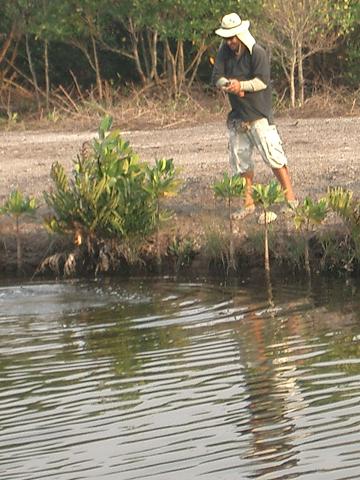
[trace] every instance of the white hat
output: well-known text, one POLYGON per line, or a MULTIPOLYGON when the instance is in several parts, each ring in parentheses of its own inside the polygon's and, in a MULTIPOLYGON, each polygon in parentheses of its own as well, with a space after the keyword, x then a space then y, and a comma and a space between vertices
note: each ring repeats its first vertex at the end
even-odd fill
POLYGON ((222 18, 221 27, 215 31, 216 34, 224 38, 230 38, 234 36, 239 36, 243 33, 247 32, 251 23, 248 20, 242 21, 240 17, 235 13, 231 13, 226 15, 222 18))

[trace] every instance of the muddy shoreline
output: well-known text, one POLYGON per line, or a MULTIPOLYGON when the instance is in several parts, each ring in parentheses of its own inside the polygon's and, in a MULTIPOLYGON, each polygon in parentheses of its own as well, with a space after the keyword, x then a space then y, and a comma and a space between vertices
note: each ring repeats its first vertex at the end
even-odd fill
MULTIPOLYGON (((206 229, 224 220, 224 206, 214 198, 211 186, 229 168, 227 156, 227 135, 224 120, 215 122, 174 128, 131 130, 122 129, 122 136, 127 139, 143 161, 151 162, 160 158, 173 158, 183 182, 179 195, 168 204, 176 214, 172 224, 168 226, 167 235, 192 236, 197 242, 206 229)), ((340 186, 350 189, 357 195, 360 191, 360 154, 357 143, 360 121, 360 117, 316 118, 307 119, 301 118, 283 117, 276 120, 289 161, 290 171, 296 193, 300 200, 307 196, 318 198, 325 194, 329 186, 340 186)), ((93 131, 70 132, 32 131, 0 132, 0 205, 13 189, 18 188, 24 193, 41 198, 42 192, 49 189, 51 185, 49 174, 52 162, 59 161, 69 171, 83 143, 96 137, 96 126, 93 131)), ((41 207, 36 222, 26 222, 22 227, 24 250, 25 270, 27 275, 34 269, 49 247, 50 239, 41 226, 41 215, 45 210, 41 207)), ((2 271, 12 271, 14 267, 14 243, 12 222, 6 217, 0 216, 0 265, 2 271)), ((273 176, 255 152, 256 172, 255 182, 267 183, 273 176)), ((256 217, 243 225, 239 226, 239 240, 250 236, 256 225, 256 217)), ((288 220, 280 219, 274 230, 276 235, 291 235, 292 227, 288 220)), ((330 218, 326 224, 336 223, 335 218, 330 218)))

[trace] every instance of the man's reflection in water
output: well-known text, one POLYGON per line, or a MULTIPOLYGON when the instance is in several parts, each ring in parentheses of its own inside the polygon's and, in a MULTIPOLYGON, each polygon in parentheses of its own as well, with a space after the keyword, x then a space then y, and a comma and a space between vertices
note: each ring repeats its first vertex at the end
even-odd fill
MULTIPOLYGON (((248 410, 249 417, 246 426, 243 421, 238 423, 234 418, 243 435, 245 426, 247 433, 251 433, 250 447, 246 454, 242 453, 243 458, 255 461, 260 464, 254 477, 260 476, 272 471, 276 471, 279 466, 283 473, 285 465, 292 467, 299 463, 298 456, 299 452, 294 446, 293 439, 296 427, 291 413, 304 405, 304 401, 299 387, 296 382, 296 365, 283 356, 289 338, 296 336, 303 335, 301 317, 296 316, 284 318, 277 317, 271 307, 275 307, 271 285, 269 281, 268 295, 269 307, 261 312, 257 310, 250 311, 234 330, 235 338, 239 346, 241 360, 244 365, 244 378, 247 390, 248 410)), ((243 417, 243 412, 239 411, 235 416, 243 417)))

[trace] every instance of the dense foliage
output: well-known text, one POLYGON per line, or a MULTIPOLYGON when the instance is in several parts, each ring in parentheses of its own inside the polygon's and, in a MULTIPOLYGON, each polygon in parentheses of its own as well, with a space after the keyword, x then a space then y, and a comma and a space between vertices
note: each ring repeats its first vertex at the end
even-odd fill
POLYGON ((104 117, 99 128, 99 138, 89 145, 85 146, 75 162, 71 177, 67 175, 63 166, 57 162, 52 165, 51 174, 54 186, 50 192, 44 192, 45 201, 53 213, 46 221, 47 228, 53 232, 74 234, 75 243, 87 245, 89 252, 93 247, 94 243, 106 239, 133 241, 145 237, 156 230, 161 222, 169 216, 160 209, 160 197, 175 193, 178 184, 175 178, 176 172, 171 159, 158 160, 153 166, 139 162, 139 158, 117 130, 111 130, 112 122, 111 117, 104 117))
POLYGON ((20 95, 33 109, 34 100, 39 110, 50 108, 59 95, 79 99, 90 89, 98 102, 103 100, 109 87, 125 86, 129 81, 145 85, 160 84, 173 95, 191 87, 195 80, 208 83, 210 71, 210 57, 215 54, 219 41, 213 33, 223 14, 234 11, 251 20, 253 33, 271 52, 277 86, 287 84, 292 103, 302 104, 319 79, 345 84, 356 89, 360 79, 358 35, 359 31, 360 7, 358 0, 271 0, 226 0, 205 0, 198 2, 187 0, 135 0, 124 2, 120 0, 65 0, 58 2, 47 0, 0 0, 0 107, 2 116, 10 116, 14 109, 12 105, 20 95))

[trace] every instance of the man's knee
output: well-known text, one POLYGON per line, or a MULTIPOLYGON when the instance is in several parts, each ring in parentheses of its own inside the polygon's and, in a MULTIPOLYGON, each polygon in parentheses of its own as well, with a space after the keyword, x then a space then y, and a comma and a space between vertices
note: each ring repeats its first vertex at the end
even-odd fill
POLYGON ((265 163, 266 163, 273 169, 278 169, 287 166, 288 161, 283 149, 281 138, 275 125, 269 125, 266 119, 263 119, 254 125, 254 141, 265 163))

